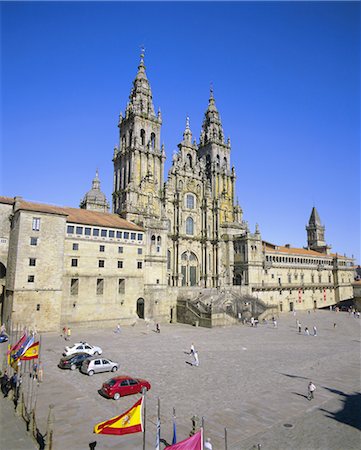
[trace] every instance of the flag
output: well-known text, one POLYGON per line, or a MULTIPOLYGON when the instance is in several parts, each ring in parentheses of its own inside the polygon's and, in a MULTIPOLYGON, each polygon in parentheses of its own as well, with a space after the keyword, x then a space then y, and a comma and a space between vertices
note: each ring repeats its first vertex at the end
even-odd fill
POLYGON ((161 426, 160 422, 160 418, 158 416, 157 423, 156 440, 155 450, 160 450, 160 430, 161 426))
POLYGON ((177 450, 203 450, 203 431, 201 428, 197 433, 190 437, 174 445, 173 445, 166 447, 166 449, 177 450))
POLYGON ((25 341, 27 337, 27 333, 25 331, 24 333, 17 343, 16 343, 10 348, 9 352, 16 352, 19 348, 25 341))
POLYGON ((11 357, 13 361, 14 361, 18 360, 21 356, 23 356, 25 352, 29 349, 30 346, 32 346, 35 340, 33 335, 29 335, 25 340, 14 353, 14 351, 11 352, 11 357))
POLYGON ((33 343, 24 353, 23 356, 20 357, 21 360, 29 360, 38 358, 39 354, 39 342, 35 342, 37 343, 33 343))
POLYGON ((142 413, 142 408, 143 396, 128 410, 124 413, 108 420, 95 425, 94 429, 94 433, 101 434, 108 434, 121 435, 139 432, 143 432, 142 413))
POLYGON ((175 445, 177 441, 176 432, 176 425, 175 416, 173 416, 173 433, 172 446, 174 443, 175 445))

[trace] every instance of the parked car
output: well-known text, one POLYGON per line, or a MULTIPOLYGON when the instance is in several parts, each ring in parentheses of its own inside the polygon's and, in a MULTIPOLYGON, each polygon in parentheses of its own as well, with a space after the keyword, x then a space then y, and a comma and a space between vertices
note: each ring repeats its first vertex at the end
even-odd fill
POLYGON ((103 372, 107 372, 109 371, 114 372, 119 369, 118 368, 118 363, 114 362, 109 359, 103 358, 89 358, 83 362, 80 369, 82 373, 87 374, 91 377, 94 373, 103 372))
POLYGON ((8 337, 5 333, 1 333, 0 336, 0 343, 7 342, 9 338, 8 337))
POLYGON ((63 356, 68 356, 75 353, 83 352, 88 354, 92 356, 95 355, 101 355, 103 350, 99 347, 95 346, 93 346, 85 342, 81 342, 79 343, 75 343, 73 346, 69 347, 65 347, 63 354, 63 356))
POLYGON ((134 394, 150 390, 151 386, 149 382, 143 379, 133 378, 126 375, 123 375, 112 378, 103 384, 100 391, 104 396, 118 400, 122 396, 134 394))
POLYGON ((91 356, 87 353, 81 352, 83 353, 75 353, 68 356, 62 357, 59 362, 58 367, 62 369, 68 369, 75 370, 76 368, 80 368, 83 362, 88 358, 91 356))

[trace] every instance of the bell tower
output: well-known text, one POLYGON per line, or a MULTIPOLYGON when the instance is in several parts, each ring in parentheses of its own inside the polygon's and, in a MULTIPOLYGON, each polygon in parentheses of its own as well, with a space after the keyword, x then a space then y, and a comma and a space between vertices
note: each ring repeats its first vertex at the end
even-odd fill
POLYGON ((317 209, 313 206, 311 213, 308 226, 306 226, 307 236, 307 244, 309 249, 317 251, 328 254, 331 247, 326 244, 325 239, 325 226, 322 225, 317 209))
POLYGON ((144 51, 142 51, 137 74, 134 80, 125 112, 125 117, 120 113, 118 126, 119 130, 119 144, 115 147, 113 159, 114 167, 113 196, 113 212, 118 214, 122 217, 137 223, 143 223, 146 217, 158 218, 162 216, 161 198, 162 194, 165 154, 164 147, 160 145, 160 133, 162 121, 160 110, 155 115, 151 88, 146 74, 144 62, 144 51))

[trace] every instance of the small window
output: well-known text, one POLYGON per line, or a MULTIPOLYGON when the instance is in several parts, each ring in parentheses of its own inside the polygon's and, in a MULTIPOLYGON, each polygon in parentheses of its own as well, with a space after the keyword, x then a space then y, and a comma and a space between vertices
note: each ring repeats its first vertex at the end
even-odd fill
POLYGON ((159 236, 157 236, 157 245, 161 245, 161 237, 159 236))
POLYGON ((137 238, 139 241, 143 240, 143 236, 140 232, 137 236, 137 238))
POLYGON ((73 267, 77 267, 78 265, 78 259, 74 258, 72 259, 71 260, 71 266, 73 267))
POLYGON ((94 228, 93 231, 93 236, 99 236, 99 234, 100 230, 98 228, 94 228))
POLYGON ((29 266, 36 266, 36 259, 34 258, 30 258, 29 261, 29 266))
POLYGON ((102 295, 104 290, 104 279, 97 279, 96 292, 97 295, 102 295))
POLYGON ((98 267, 100 268, 104 268, 105 266, 105 260, 99 260, 98 263, 98 267))
POLYGON ((193 235, 194 233, 194 222, 192 218, 190 217, 189 216, 186 220, 186 234, 189 235, 193 235))
POLYGON ((73 295, 78 295, 79 279, 77 278, 73 278, 71 279, 70 290, 70 294, 73 295))
POLYGON ((136 233, 131 233, 131 240, 135 240, 136 238, 136 233))
POLYGON ((33 218, 32 223, 32 230, 35 231, 39 231, 40 229, 40 218, 33 218))
POLYGON ((122 232, 121 231, 117 231, 116 234, 116 238, 121 239, 122 237, 122 232))
POLYGON ((90 236, 91 234, 91 228, 87 227, 84 229, 84 233, 86 236, 90 236))
POLYGON ((124 239, 129 239, 129 232, 124 232, 124 239))
POLYGON ((151 238, 151 244, 154 245, 155 245, 156 239, 155 235, 152 235, 151 238))
POLYGON ((107 237, 107 230, 105 229, 101 229, 101 237, 107 237))
POLYGON ((94 363, 96 365, 101 365, 101 360, 95 360, 94 363))
POLYGON ((159 253, 161 249, 160 246, 157 246, 156 251, 159 253))
POLYGON ((123 253, 123 248, 124 247, 120 246, 118 248, 118 253, 123 253))
POLYGON ((33 275, 29 275, 28 277, 28 281, 29 283, 33 283, 35 280, 35 276, 33 275))
POLYGON ((104 245, 100 245, 99 247, 99 251, 101 252, 105 252, 105 246, 104 245))
POLYGON ((82 235, 83 233, 83 227, 77 226, 76 229, 76 234, 78 235, 82 235))
POLYGON ((138 383, 136 380, 132 379, 130 379, 129 382, 130 385, 137 385, 138 383))
POLYGON ((142 269, 142 262, 138 261, 137 263, 137 267, 138 269, 142 269))
POLYGON ((138 248, 137 251, 138 251, 138 255, 141 255, 143 253, 143 249, 142 248, 138 248))
POLYGON ((75 252, 76 251, 79 249, 79 244, 77 243, 73 243, 72 248, 75 252))
POLYGON ((40 304, 37 304, 36 309, 38 311, 40 311, 40 304))
POLYGON ((112 230, 109 230, 109 238, 114 238, 115 234, 116 233, 112 230))
POLYGON ((76 227, 69 225, 67 227, 67 233, 69 234, 73 234, 74 232, 74 228, 76 227))
POLYGON ((122 260, 118 260, 118 268, 121 269, 123 268, 123 261, 122 260))
POLYGON ((186 197, 186 207, 189 209, 194 209, 194 196, 192 194, 188 194, 186 197))
POLYGON ((38 240, 38 238, 36 237, 31 237, 30 240, 30 245, 35 246, 37 246, 38 240))
POLYGON ((118 293, 120 294, 124 294, 125 292, 125 279, 119 279, 118 282, 118 293))

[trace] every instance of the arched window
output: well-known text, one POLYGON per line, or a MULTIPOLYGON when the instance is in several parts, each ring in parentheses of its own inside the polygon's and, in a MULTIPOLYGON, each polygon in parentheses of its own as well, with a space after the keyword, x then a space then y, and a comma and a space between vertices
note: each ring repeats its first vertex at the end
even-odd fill
POLYGON ((129 131, 129 145, 132 146, 132 141, 133 135, 132 131, 129 131))
POLYGON ((152 131, 151 136, 151 141, 150 139, 151 143, 151 148, 154 149, 155 149, 155 135, 152 131))
POLYGON ((155 245, 156 241, 156 239, 155 235, 152 235, 151 238, 151 245, 155 245))
POLYGON ((194 233, 194 222, 192 218, 190 217, 189 216, 186 220, 186 234, 189 235, 193 235, 194 233))
POLYGON ((192 168, 192 156, 189 154, 187 154, 187 161, 190 168, 192 168))
POLYGON ((220 165, 220 157, 218 154, 216 157, 217 165, 218 168, 220 165))
POLYGON ((126 145, 126 138, 124 134, 122 137, 122 148, 124 149, 126 145))
POLYGON ((227 167, 227 159, 228 158, 224 157, 223 162, 225 167, 227 167))
POLYGON ((186 199, 186 208, 190 209, 194 209, 195 205, 193 204, 195 203, 194 200, 194 196, 191 194, 187 194, 186 199))
POLYGON ((167 270, 171 270, 171 252, 169 249, 167 252, 167 270))
POLYGON ((157 245, 161 245, 161 238, 159 235, 157 238, 157 245))
POLYGON ((141 145, 143 145, 144 147, 145 143, 145 130, 143 129, 141 129, 140 134, 141 141, 141 145))

